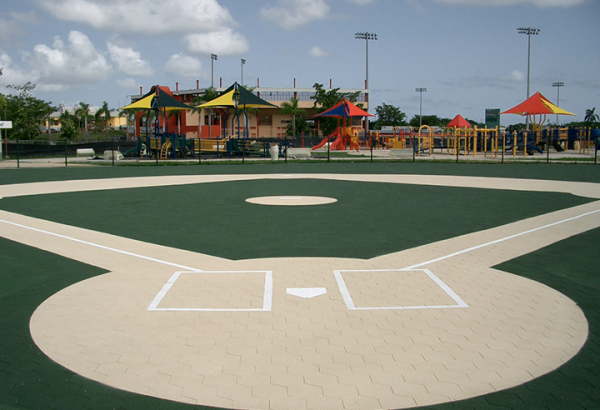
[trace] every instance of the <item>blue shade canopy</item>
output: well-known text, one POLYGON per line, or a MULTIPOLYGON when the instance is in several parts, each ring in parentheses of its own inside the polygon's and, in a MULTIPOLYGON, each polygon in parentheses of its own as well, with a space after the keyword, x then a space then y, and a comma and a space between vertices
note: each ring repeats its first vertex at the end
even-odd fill
POLYGON ((329 109, 321 113, 314 116, 315 117, 359 117, 368 116, 373 117, 374 115, 368 113, 355 105, 347 99, 344 99, 329 109))

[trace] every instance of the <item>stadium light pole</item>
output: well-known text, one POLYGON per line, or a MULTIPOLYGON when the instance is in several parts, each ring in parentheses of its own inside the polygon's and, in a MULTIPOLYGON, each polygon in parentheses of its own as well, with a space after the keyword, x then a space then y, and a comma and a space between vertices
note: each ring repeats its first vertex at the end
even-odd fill
MULTIPOLYGON (((560 87, 561 87, 565 86, 563 82, 555 82, 551 85, 554 87, 557 87, 557 107, 559 107, 559 93, 560 87)), ((559 115, 557 113, 556 118, 556 123, 558 127, 559 118, 559 115)))
MULTIPOLYGON (((527 98, 531 97, 530 96, 530 55, 531 35, 538 35, 541 29, 528 27, 526 28, 521 27, 517 29, 519 34, 526 34, 528 37, 528 53, 527 76, 527 98)), ((529 131, 529 115, 526 118, 526 130, 529 131)))
POLYGON ((243 72, 244 66, 246 62, 246 60, 245 59, 241 59, 241 84, 243 87, 243 72))
POLYGON ((215 54, 211 54, 211 88, 214 88, 214 61, 217 60, 217 55, 215 54))
MULTIPOLYGON (((356 32, 355 35, 355 39, 366 40, 366 79, 365 86, 367 94, 370 98, 369 84, 369 50, 368 46, 369 40, 377 40, 377 34, 373 33, 363 32, 356 32)), ((366 124, 365 130, 367 138, 369 135, 369 118, 365 118, 366 124)), ((369 102, 369 98, 367 98, 367 105, 369 102)), ((366 110, 368 113, 368 105, 366 110)))
POLYGON ((427 91, 427 89, 425 88, 416 88, 415 91, 420 93, 420 116, 419 114, 420 120, 420 128, 422 125, 422 93, 427 91))

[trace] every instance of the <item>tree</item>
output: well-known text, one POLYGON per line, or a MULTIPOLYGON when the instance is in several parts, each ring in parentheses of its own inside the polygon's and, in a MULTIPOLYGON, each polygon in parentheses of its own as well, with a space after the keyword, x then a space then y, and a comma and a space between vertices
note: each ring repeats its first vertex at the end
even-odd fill
POLYGON ((61 130, 62 138, 70 140, 78 138, 78 129, 77 125, 78 121, 77 117, 71 114, 66 110, 60 116, 61 130))
POLYGON ((407 125, 406 118, 408 116, 404 113, 397 107, 383 103, 383 104, 375 108, 378 120, 374 122, 374 129, 381 129, 382 126, 396 126, 407 125))
MULTIPOLYGON (((451 120, 447 119, 440 118, 436 115, 426 115, 422 117, 422 125, 435 126, 439 126, 441 127, 446 125, 451 120)), ((420 123, 419 115, 414 115, 409 124, 413 127, 419 127, 420 123)))
POLYGON ((294 135, 294 131, 298 135, 307 134, 305 135, 310 135, 312 134, 312 130, 310 125, 308 121, 304 118, 300 117, 296 119, 295 124, 295 131, 292 128, 292 123, 289 123, 286 127, 286 134, 289 135, 294 135))
MULTIPOLYGON (((300 116, 302 117, 308 115, 304 109, 298 107, 298 98, 291 98, 289 102, 282 103, 281 108, 280 114, 285 115, 292 115, 291 132, 292 137, 297 137, 296 130, 296 116, 300 116)), ((288 134, 289 136, 289 132, 285 132, 288 134)))
POLYGON ((82 119, 84 123, 84 130, 85 140, 87 143, 88 139, 88 118, 90 118, 90 108, 89 104, 86 104, 80 101, 79 105, 80 107, 75 111, 75 115, 79 118, 80 122, 82 119))
POLYGON ((104 129, 107 140, 109 137, 108 126, 108 122, 110 118, 110 110, 108 107, 108 103, 104 100, 102 107, 97 111, 95 115, 95 119, 96 123, 103 121, 104 129))
POLYGON ((9 132, 9 138, 16 139, 31 140, 37 138, 41 135, 41 123, 55 108, 51 106, 51 103, 35 98, 32 93, 36 85, 30 82, 21 86, 17 85, 8 85, 7 87, 18 91, 18 95, 8 95, 6 98, 6 119, 13 121, 13 127, 9 132))
POLYGON ((586 114, 583 122, 590 123, 600 122, 600 115, 596 114, 595 111, 595 106, 594 108, 586 110, 586 114))
MULTIPOLYGON (((338 88, 332 89, 328 91, 325 91, 322 84, 315 83, 313 87, 316 91, 314 96, 310 98, 314 100, 314 109, 319 113, 323 112, 332 107, 346 97, 350 102, 356 103, 360 94, 360 90, 352 93, 340 93, 338 88)), ((334 131, 337 126, 337 122, 336 118, 326 117, 318 119, 319 127, 324 135, 329 135, 334 132, 334 131)), ((358 106, 362 108, 362 104, 355 104, 358 106)))

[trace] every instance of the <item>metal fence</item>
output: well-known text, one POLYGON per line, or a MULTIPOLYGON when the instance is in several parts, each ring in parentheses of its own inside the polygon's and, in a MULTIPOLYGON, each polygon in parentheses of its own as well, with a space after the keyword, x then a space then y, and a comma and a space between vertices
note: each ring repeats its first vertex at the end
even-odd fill
POLYGON ((315 137, 246 139, 242 138, 186 139, 185 135, 165 134, 154 137, 139 137, 132 139, 116 138, 111 140, 86 142, 62 140, 3 141, 2 147, 4 166, 30 164, 51 163, 61 165, 92 163, 117 165, 139 163, 159 164, 198 163, 205 161, 251 160, 310 161, 442 161, 512 162, 517 161, 542 162, 578 162, 597 163, 597 159, 600 140, 600 130, 584 129, 548 129, 540 131, 500 133, 496 130, 475 129, 449 130, 448 134, 436 133, 418 133, 413 131, 383 132, 373 131, 369 135, 357 134, 351 137, 315 137))

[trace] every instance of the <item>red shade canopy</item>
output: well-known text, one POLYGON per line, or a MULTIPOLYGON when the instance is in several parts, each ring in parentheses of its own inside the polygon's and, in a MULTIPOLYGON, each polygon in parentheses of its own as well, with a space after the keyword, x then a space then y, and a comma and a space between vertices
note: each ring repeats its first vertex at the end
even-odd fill
POLYGON ((471 124, 463 117, 459 114, 451 121, 447 124, 447 127, 450 128, 454 127, 459 128, 470 128, 471 124))
POLYGON ((314 116, 315 117, 358 117, 369 116, 373 117, 374 115, 368 113, 355 105, 347 99, 343 99, 343 100, 327 110, 321 113, 314 116))
POLYGON ((503 114, 533 115, 554 114, 575 115, 575 114, 565 111, 553 104, 538 91, 530 97, 520 104, 502 113, 503 114))

